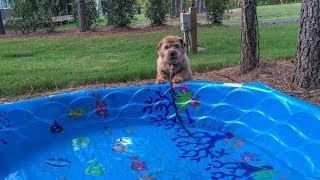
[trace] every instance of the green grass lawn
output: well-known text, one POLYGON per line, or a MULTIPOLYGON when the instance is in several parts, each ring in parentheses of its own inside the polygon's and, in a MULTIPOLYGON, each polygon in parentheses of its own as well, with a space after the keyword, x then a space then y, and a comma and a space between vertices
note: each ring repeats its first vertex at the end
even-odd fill
POLYGON ((134 16, 136 24, 137 23, 145 20, 148 18, 143 14, 137 14, 134 16))
MULTIPOLYGON (((107 36, 87 36, 55 38, 37 38, 4 40, 0 40, 0 80, 1 84, 0 89, 0 96, 11 97, 28 93, 33 93, 40 92, 78 85, 102 82, 119 82, 149 78, 155 78, 156 72, 156 61, 157 57, 155 47, 160 40, 166 35, 171 34, 182 36, 182 32, 178 30, 176 31, 147 33, 142 34, 107 36)), ((198 55, 189 55, 194 71, 201 72, 233 65, 239 63, 240 41, 240 31, 239 27, 215 27, 211 28, 199 28, 199 32, 198 37, 200 46, 206 48, 205 52, 198 55)), ((276 25, 272 26, 260 26, 261 48, 261 58, 274 60, 279 59, 289 59, 294 57, 298 30, 298 25, 276 25)))
MULTIPOLYGON (((268 5, 260 6, 257 7, 258 20, 260 21, 273 20, 286 20, 299 19, 300 17, 301 3, 292 3, 290 4, 268 5)), ((230 17, 231 15, 230 19, 227 19, 222 22, 240 22, 241 20, 241 9, 233 9, 235 10, 231 10, 230 17)))

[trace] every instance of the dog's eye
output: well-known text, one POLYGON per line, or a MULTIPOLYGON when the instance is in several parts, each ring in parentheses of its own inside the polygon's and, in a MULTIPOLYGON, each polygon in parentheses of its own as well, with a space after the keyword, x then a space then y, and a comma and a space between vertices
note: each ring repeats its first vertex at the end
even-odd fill
POLYGON ((165 49, 169 49, 169 46, 165 46, 165 49))
POLYGON ((179 45, 177 44, 174 45, 175 48, 179 48, 179 45))

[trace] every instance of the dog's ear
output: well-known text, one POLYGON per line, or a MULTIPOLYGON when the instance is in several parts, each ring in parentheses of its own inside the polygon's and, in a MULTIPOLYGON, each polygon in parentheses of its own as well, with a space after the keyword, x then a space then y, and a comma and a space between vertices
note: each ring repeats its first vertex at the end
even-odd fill
POLYGON ((184 49, 186 48, 186 44, 182 38, 179 38, 180 42, 184 49))
POLYGON ((163 43, 164 42, 160 41, 156 48, 158 50, 160 50, 163 43))

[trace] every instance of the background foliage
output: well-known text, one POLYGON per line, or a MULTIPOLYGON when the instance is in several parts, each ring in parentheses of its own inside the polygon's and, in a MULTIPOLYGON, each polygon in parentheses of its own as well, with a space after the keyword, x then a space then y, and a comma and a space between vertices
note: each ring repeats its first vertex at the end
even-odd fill
POLYGON ((53 14, 52 10, 55 3, 55 0, 25 0, 27 1, 19 0, 10 0, 10 5, 12 9, 12 14, 14 18, 10 23, 14 26, 18 28, 22 33, 26 33, 32 31, 36 31, 38 27, 43 28, 44 28, 49 31, 53 31, 55 27, 53 23, 51 18, 53 14))
POLYGON ((135 12, 134 6, 135 2, 134 0, 112 0, 112 1, 108 3, 107 9, 107 13, 110 14, 106 17, 108 18, 108 23, 112 25, 123 27, 124 26, 128 26, 132 23, 135 12))
POLYGON ((213 23, 221 23, 222 21, 226 10, 229 8, 233 1, 231 0, 204 0, 204 12, 205 12, 207 16, 207 20, 213 23))
POLYGON ((169 1, 167 0, 148 0, 146 4, 146 12, 145 14, 147 18, 151 20, 151 24, 155 26, 158 26, 164 24, 166 20, 166 15, 169 13, 170 9, 169 1))

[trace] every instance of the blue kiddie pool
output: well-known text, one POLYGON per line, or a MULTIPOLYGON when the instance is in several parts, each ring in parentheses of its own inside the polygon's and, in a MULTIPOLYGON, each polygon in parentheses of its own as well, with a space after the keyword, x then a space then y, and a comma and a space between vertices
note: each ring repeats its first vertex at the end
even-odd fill
POLYGON ((74 179, 143 180, 170 180, 174 179, 189 180, 226 179, 264 179, 269 180, 320 179, 320 108, 280 93, 260 83, 237 84, 188 81, 174 87, 175 101, 170 97, 170 84, 79 91, 53 96, 0 105, 0 179, 33 180, 42 179, 74 179), (186 132, 179 123, 173 107, 174 102, 178 108, 178 112, 191 135, 186 132))

